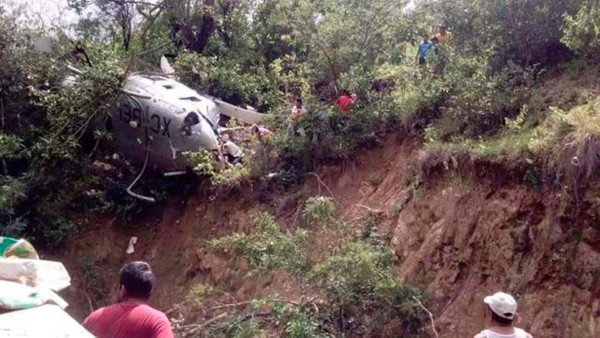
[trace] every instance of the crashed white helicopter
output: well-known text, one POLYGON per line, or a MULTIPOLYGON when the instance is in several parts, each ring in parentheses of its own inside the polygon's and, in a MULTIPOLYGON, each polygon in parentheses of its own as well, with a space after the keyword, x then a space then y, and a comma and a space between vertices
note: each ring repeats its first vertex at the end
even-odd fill
MULTIPOLYGON (((218 126, 221 114, 235 118, 245 123, 252 124, 259 124, 265 115, 249 109, 244 109, 214 98, 202 95, 169 76, 175 73, 164 56, 161 59, 162 74, 154 74, 134 73, 127 76, 121 89, 121 94, 110 110, 106 130, 112 133, 116 150, 134 163, 142 165, 140 173, 127 189, 129 195, 147 201, 154 202, 153 198, 140 195, 131 190, 148 167, 161 172, 166 176, 184 174, 189 164, 181 155, 182 152, 205 150, 220 152, 220 142, 218 126)), ((80 70, 69 65, 68 68, 75 73, 81 73, 80 70)))

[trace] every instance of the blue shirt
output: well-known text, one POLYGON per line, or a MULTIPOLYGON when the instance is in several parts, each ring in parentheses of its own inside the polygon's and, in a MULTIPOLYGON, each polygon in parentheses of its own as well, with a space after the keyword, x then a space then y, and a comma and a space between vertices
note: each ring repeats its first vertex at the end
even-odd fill
POLYGON ((418 57, 422 59, 426 59, 427 56, 430 51, 430 50, 434 48, 434 44, 429 41, 425 41, 419 45, 418 53, 418 57))

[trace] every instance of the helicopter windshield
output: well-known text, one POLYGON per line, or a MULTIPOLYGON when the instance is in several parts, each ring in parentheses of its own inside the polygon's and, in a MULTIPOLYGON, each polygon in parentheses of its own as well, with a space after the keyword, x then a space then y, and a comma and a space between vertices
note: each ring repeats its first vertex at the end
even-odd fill
POLYGON ((197 114, 193 112, 189 113, 188 113, 184 119, 183 124, 183 131, 186 136, 191 136, 192 134, 192 126, 198 125, 200 122, 200 120, 197 114))

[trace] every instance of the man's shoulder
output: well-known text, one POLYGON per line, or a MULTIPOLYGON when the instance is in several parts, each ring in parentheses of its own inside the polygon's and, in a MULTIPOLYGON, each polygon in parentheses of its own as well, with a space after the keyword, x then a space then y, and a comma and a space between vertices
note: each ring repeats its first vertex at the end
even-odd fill
POLYGON ((88 327, 102 322, 119 315, 122 311, 116 303, 112 305, 106 306, 98 309, 89 314, 84 321, 84 326, 88 327))
POLYGON ((528 338, 533 338, 532 335, 523 329, 519 328, 515 328, 515 331, 518 333, 522 336, 524 336, 528 338))
POLYGON ((113 304, 104 307, 98 308, 99 309, 93 311, 88 317, 94 317, 99 316, 103 314, 108 313, 119 310, 119 304, 113 304))
POLYGON ((141 304, 137 309, 137 310, 146 314, 153 317, 158 317, 162 318, 167 319, 167 317, 162 311, 158 310, 147 304, 141 304))

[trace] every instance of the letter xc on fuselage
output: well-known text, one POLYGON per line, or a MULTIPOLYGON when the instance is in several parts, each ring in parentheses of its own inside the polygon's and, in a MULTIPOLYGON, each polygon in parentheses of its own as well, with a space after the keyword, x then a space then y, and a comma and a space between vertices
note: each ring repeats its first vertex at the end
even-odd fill
POLYGON ((160 115, 154 113, 150 115, 149 112, 149 108, 147 106, 145 112, 138 108, 134 108, 132 109, 130 105, 124 102, 119 108, 119 117, 124 123, 128 124, 132 121, 138 121, 140 125, 144 125, 149 126, 151 131, 156 134, 160 134, 162 128, 162 136, 171 137, 169 128, 172 121, 172 119, 163 116, 162 120, 160 115), (149 114, 151 118, 148 118, 149 114))

